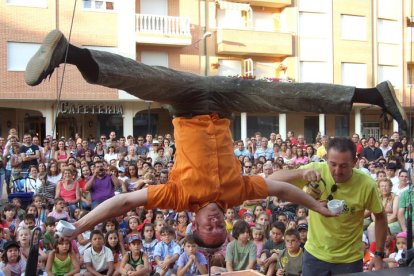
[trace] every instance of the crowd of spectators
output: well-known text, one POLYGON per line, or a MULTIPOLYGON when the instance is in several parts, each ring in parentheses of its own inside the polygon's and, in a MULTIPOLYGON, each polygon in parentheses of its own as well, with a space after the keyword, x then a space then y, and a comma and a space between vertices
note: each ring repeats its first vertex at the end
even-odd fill
MULTIPOLYGON (((174 165, 175 146, 172 134, 120 137, 114 132, 100 135, 98 139, 84 139, 79 136, 56 139, 49 135, 40 141, 38 137, 25 134, 20 138, 15 129, 11 129, 7 138, 0 138, 0 148, 2 155, 0 166, 0 195, 4 184, 8 195, 16 195, 15 191, 21 184, 27 193, 34 193, 30 203, 18 197, 11 198, 3 204, 0 228, 0 249, 3 253, 0 267, 5 275, 17 275, 24 271, 29 250, 30 231, 39 226, 44 233, 39 252, 39 273, 50 275, 185 275, 206 274, 208 257, 197 249, 192 233, 192 223, 195 213, 156 209, 150 210, 139 207, 81 234, 73 242, 55 235, 55 224, 61 219, 74 222, 105 200, 118 194, 138 190, 149 185, 165 184, 174 165)), ((308 221, 306 208, 272 197, 246 201, 240 206, 225 210, 225 219, 228 236, 227 242, 210 257, 213 273, 237 270, 254 269, 268 275, 300 275, 301 271, 303 247, 307 239, 308 221)), ((377 181, 379 193, 388 219, 389 231, 386 244, 386 257, 384 261, 387 267, 397 267, 402 259, 401 250, 407 247, 406 207, 412 199, 408 189, 414 156, 414 148, 406 137, 402 137, 396 132, 389 136, 382 136, 378 141, 373 137, 360 139, 358 133, 351 136, 357 147, 355 169, 362 170, 377 181)), ((312 162, 324 162, 326 158, 326 147, 329 137, 318 135, 314 144, 307 144, 303 135, 295 136, 290 130, 284 140, 280 134, 272 133, 267 138, 257 131, 252 137, 234 142, 234 154, 240 161, 240 173, 244 175, 259 175, 265 178, 277 170, 290 170, 312 162)), ((375 249, 375 236, 373 216, 366 211, 365 222, 365 233, 361 240, 361 251, 364 256, 364 269, 369 270, 375 249)))

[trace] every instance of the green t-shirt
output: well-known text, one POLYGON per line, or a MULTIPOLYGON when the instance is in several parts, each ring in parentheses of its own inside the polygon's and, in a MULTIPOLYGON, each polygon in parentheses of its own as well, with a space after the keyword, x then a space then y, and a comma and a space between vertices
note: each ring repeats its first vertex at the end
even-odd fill
POLYGON ((285 275, 293 276, 297 276, 301 275, 302 271, 302 258, 303 252, 301 248, 298 250, 300 250, 296 256, 292 256, 289 254, 287 249, 284 249, 280 255, 279 259, 280 261, 276 263, 276 270, 281 268, 285 269, 285 275))
MULTIPOLYGON (((414 205, 414 192, 409 193, 409 192, 407 189, 400 194, 398 207, 400 208, 407 208, 410 202, 410 195, 411 197, 411 203, 413 207, 414 205)), ((406 220, 408 218, 408 214, 407 209, 405 209, 405 216, 406 220)), ((414 212, 412 212, 412 221, 414 225, 414 212)))
MULTIPOLYGON (((374 213, 380 213, 383 209, 375 181, 368 175, 361 171, 353 168, 353 175, 349 180, 343 183, 336 183, 338 187, 337 191, 332 194, 334 199, 345 201, 344 211, 337 217, 325 217, 317 213, 310 210, 309 215, 309 224, 308 239, 305 245, 305 249, 311 254, 320 260, 332 263, 349 263, 354 262, 363 258, 363 252, 361 249, 361 239, 363 230, 364 212, 367 209, 374 213)), ((331 187, 335 183, 329 169, 328 163, 313 162, 300 168, 314 169, 320 172, 321 176, 325 181, 327 186, 326 188, 322 185, 318 188, 322 191, 321 200, 326 200, 331 192, 331 187)), ((295 185, 301 188, 307 183, 303 180, 294 181, 295 185)))
POLYGON ((55 245, 56 240, 53 234, 47 231, 44 235, 43 238, 43 244, 44 248, 48 251, 53 249, 55 245))
POLYGON ((233 240, 227 245, 226 252, 226 262, 231 262, 233 270, 236 271, 245 270, 249 263, 256 260, 256 246, 254 242, 250 241, 249 240, 245 247, 240 245, 237 240, 233 240))

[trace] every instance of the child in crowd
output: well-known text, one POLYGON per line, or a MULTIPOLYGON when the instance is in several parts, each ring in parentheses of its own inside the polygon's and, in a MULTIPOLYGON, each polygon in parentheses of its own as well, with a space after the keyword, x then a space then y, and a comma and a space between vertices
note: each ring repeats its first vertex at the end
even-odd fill
POLYGON ((405 250, 407 250, 407 232, 401 232, 396 235, 396 246, 398 251, 390 254, 388 258, 384 258, 383 261, 387 263, 390 268, 398 267, 400 264, 400 262, 404 261, 402 255, 405 250))
POLYGON ((269 238, 270 230, 270 220, 269 215, 265 212, 261 212, 256 219, 255 223, 261 225, 264 230, 265 234, 265 238, 267 239, 269 238))
POLYGON ((235 210, 232 208, 228 208, 226 211, 225 216, 226 230, 229 235, 230 235, 233 228, 234 218, 235 220, 235 210))
POLYGON ((93 230, 90 235, 91 246, 84 251, 84 262, 86 266, 87 272, 84 273, 85 276, 100 275, 111 275, 114 273, 114 269, 113 260, 114 262, 112 251, 108 247, 104 246, 104 236, 100 230, 93 230))
POLYGON ((36 195, 33 199, 33 205, 36 207, 38 216, 36 217, 41 221, 39 222, 44 223, 49 212, 47 208, 46 203, 43 203, 42 198, 40 195, 36 195))
POLYGON ((253 210, 253 214, 255 219, 263 212, 264 212, 263 206, 259 204, 257 206, 256 204, 253 210))
POLYGON ((18 231, 23 228, 27 228, 31 230, 33 230, 35 227, 35 220, 36 220, 34 215, 32 214, 27 214, 26 212, 26 216, 25 214, 24 219, 19 225, 18 231))
POLYGON ((20 247, 18 243, 15 241, 8 241, 4 246, 4 251, 2 255, 2 261, 0 264, 0 268, 5 274, 6 275, 20 275, 25 272, 26 265, 26 261, 25 259, 21 257, 20 247))
POLYGON ((308 216, 308 212, 307 208, 302 206, 298 206, 297 210, 296 211, 296 218, 302 217, 306 217, 308 216))
POLYGON ((12 204, 15 208, 16 213, 19 220, 23 220, 24 214, 25 216, 25 212, 22 208, 21 210, 22 203, 20 198, 16 197, 15 196, 12 200, 12 204))
POLYGON ((43 236, 43 246, 46 251, 47 252, 54 249, 55 247, 56 240, 55 237, 56 228, 55 227, 56 223, 56 219, 53 217, 47 217, 45 222, 46 230, 45 234, 43 236))
POLYGON ((299 234, 296 229, 287 229, 284 235, 285 249, 279 254, 278 261, 276 265, 276 276, 281 276, 288 275, 297 276, 301 275, 302 271, 302 259, 303 251, 300 247, 300 243, 299 234))
POLYGON ((257 258, 259 258, 261 253, 263 250, 264 243, 266 240, 264 236, 264 231, 262 226, 260 225, 255 225, 255 226, 251 228, 252 236, 254 244, 255 242, 257 253, 257 258))
POLYGON ((177 241, 181 241, 186 235, 186 229, 189 222, 189 218, 187 212, 183 211, 178 213, 177 212, 176 219, 177 226, 176 229, 176 239, 177 241))
MULTIPOLYGON (((92 231, 88 230, 77 236, 77 245, 81 258, 80 263, 82 267, 83 261, 83 260, 82 256, 84 255, 84 251, 88 248, 89 248, 91 244, 90 239, 91 241, 91 232, 92 231)), ((88 212, 86 211, 82 211, 80 215, 80 217, 81 217, 85 216, 88 212)))
MULTIPOLYGON (((30 244, 31 230, 28 228, 21 228, 17 233, 17 241, 19 242, 21 255, 26 262, 29 255, 30 248, 30 244)), ((47 258, 46 254, 39 247, 39 262, 44 262, 48 259, 47 258)))
POLYGON ((207 274, 207 260, 203 254, 197 252, 197 245, 192 235, 187 235, 184 239, 183 246, 184 244, 184 252, 180 256, 177 262, 177 276, 187 276, 207 274))
POLYGON ((155 271, 156 264, 154 255, 155 247, 156 246, 158 242, 155 238, 155 232, 154 225, 150 223, 145 223, 141 231, 141 237, 143 237, 143 249, 141 250, 147 254, 149 263, 151 267, 151 271, 155 271))
POLYGON ((141 251, 142 247, 142 241, 139 235, 134 234, 128 237, 128 243, 129 251, 123 255, 120 270, 121 274, 124 275, 136 276, 141 275, 147 275, 150 270, 150 266, 148 262, 148 258, 146 253, 141 251))
POLYGON ((285 244, 283 238, 284 233, 286 229, 284 223, 279 221, 275 221, 271 226, 270 239, 265 242, 263 252, 262 252, 258 262, 259 266, 265 268, 263 272, 267 271, 267 275, 274 275, 275 271, 274 272, 275 267, 274 265, 277 260, 278 255, 285 248, 285 244))
POLYGON ((287 224, 287 229, 295 229, 297 228, 297 224, 295 220, 289 220, 287 224))
POLYGON ((247 210, 243 215, 243 220, 248 223, 249 227, 251 227, 255 225, 253 212, 251 210, 247 210))
POLYGON ((72 250, 71 243, 68 239, 63 238, 59 238, 55 245, 55 249, 49 253, 47 260, 46 267, 46 271, 48 276, 54 275, 57 276, 61 276, 65 275, 66 276, 79 275, 80 269, 78 258, 72 250))
POLYGON ((131 236, 132 235, 139 235, 139 232, 137 228, 140 223, 139 218, 136 216, 130 216, 128 220, 128 233, 127 237, 131 236))
POLYGON ((307 240, 308 226, 308 224, 302 223, 297 226, 297 231, 298 229, 301 244, 301 248, 303 249, 307 240))
MULTIPOLYGON (((250 269, 254 269, 256 262, 257 257, 256 246, 254 242, 250 238, 250 231, 248 223, 242 220, 238 220, 234 225, 232 235, 234 239, 227 245, 225 258, 226 262, 226 270, 230 272, 250 269), (239 254, 239 252, 243 252, 243 254, 239 254)), ((222 268, 221 271, 225 271, 222 268)))
POLYGON ((60 198, 57 198, 55 199, 54 210, 47 215, 53 217, 57 220, 61 220, 62 219, 67 221, 71 221, 69 214, 66 210, 65 212, 65 207, 66 205, 64 199, 60 198))
POLYGON ((0 224, 0 252, 3 252, 4 248, 5 243, 6 245, 7 239, 5 239, 5 235, 4 230, 5 232, 3 225, 0 224))
POLYGON ((15 235, 16 233, 17 227, 19 224, 19 220, 16 215, 16 210, 14 205, 10 204, 6 204, 3 209, 3 213, 4 223, 6 226, 5 230, 8 231, 9 236, 8 239, 13 240, 15 239, 15 235))
POLYGON ((158 241, 161 241, 161 230, 165 225, 166 227, 166 221, 165 223, 164 219, 156 219, 154 228, 155 230, 155 236, 158 241))
POLYGON ((370 267, 371 263, 371 262, 375 256, 374 255, 369 249, 369 242, 367 237, 363 232, 362 237, 362 242, 363 260, 363 270, 366 271, 373 269, 370 267))
MULTIPOLYGON (((105 246, 109 248, 112 252, 114 260, 114 269, 117 271, 120 267, 122 257, 125 253, 124 247, 122 242, 119 238, 119 233, 115 230, 110 230, 106 233, 105 238, 105 246)), ((117 273, 119 274, 120 273, 116 272, 117 275, 117 273)))
POLYGON ((181 250, 179 245, 174 241, 175 233, 174 228, 167 226, 165 226, 160 229, 161 241, 156 246, 154 251, 154 255, 156 263, 157 263, 156 272, 160 274, 161 276, 174 274, 175 272, 174 265, 178 258, 181 250))
POLYGON ((106 234, 111 231, 115 231, 117 233, 118 237, 118 239, 122 248, 122 250, 126 250, 124 248, 124 243, 123 245, 124 238, 121 231, 119 230, 119 226, 118 222, 115 218, 104 222, 102 225, 102 230, 105 237, 106 237, 106 234))

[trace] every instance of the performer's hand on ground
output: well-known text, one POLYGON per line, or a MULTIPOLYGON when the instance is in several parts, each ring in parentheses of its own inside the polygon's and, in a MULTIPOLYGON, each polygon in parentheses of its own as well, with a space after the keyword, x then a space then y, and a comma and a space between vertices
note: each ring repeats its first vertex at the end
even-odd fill
POLYGON ((312 183, 317 182, 319 182, 321 180, 321 176, 319 172, 313 169, 304 169, 302 172, 302 178, 308 182, 312 183))

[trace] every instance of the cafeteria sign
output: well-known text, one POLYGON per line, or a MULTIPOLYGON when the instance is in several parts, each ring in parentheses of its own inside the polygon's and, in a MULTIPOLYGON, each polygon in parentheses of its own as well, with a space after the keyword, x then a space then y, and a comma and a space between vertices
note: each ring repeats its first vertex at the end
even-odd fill
POLYGON ((62 102, 59 107, 59 113, 64 114, 117 114, 122 115, 123 113, 123 109, 122 105, 110 104, 105 105, 99 104, 81 104, 65 102, 62 102))

